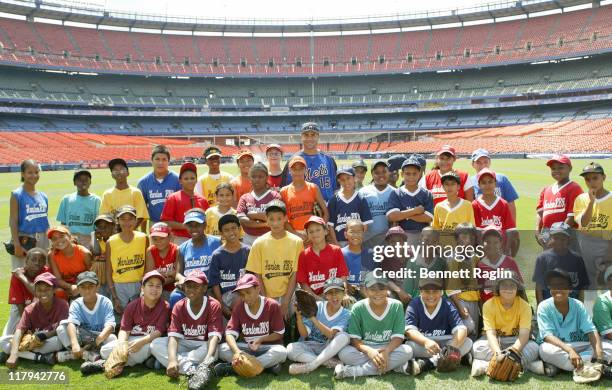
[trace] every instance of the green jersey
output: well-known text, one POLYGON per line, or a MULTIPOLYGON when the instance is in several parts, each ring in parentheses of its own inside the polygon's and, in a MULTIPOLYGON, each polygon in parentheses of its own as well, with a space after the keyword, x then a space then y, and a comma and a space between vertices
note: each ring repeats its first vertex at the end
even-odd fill
POLYGON ((597 298, 593 307, 593 321, 599 333, 603 336, 605 336, 612 333, 612 298, 611 291, 609 290, 597 298))
POLYGON ((389 343, 392 338, 404 339, 404 312, 402 303, 397 300, 389 298, 386 309, 381 316, 377 316, 372 310, 369 304, 369 298, 359 301, 353 305, 350 318, 347 332, 351 338, 361 339, 366 345, 379 345, 389 343))

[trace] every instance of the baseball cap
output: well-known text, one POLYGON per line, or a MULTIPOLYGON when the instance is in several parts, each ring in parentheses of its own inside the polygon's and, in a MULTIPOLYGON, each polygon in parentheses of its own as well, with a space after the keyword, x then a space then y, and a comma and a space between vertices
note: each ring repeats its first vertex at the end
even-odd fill
POLYGON ((519 289, 523 289, 523 284, 520 277, 516 271, 507 269, 502 272, 500 276, 496 279, 495 284, 497 287, 503 281, 510 280, 516 284, 519 289))
POLYGON ((482 229, 482 239, 484 240, 486 236, 493 234, 498 236, 501 239, 503 239, 503 232, 496 226, 492 224, 491 224, 482 229))
POLYGON ((450 171, 442 175, 441 176, 441 183, 443 183, 448 180, 453 180, 457 182, 457 184, 461 184, 461 179, 459 175, 455 172, 454 171, 450 171))
POLYGON ((603 167, 599 164, 594 162, 592 162, 583 168, 582 173, 579 175, 584 177, 584 176, 589 173, 594 173, 605 174, 603 167))
POLYGON ((393 226, 395 227, 391 227, 387 232, 385 236, 385 238, 388 238, 392 235, 401 235, 405 238, 407 238, 408 237, 406 233, 402 227, 400 226, 393 226))
POLYGON ((221 217, 218 222, 218 228, 220 232, 222 228, 225 224, 234 223, 237 224, 240 228, 240 223, 239 219, 236 215, 232 214, 226 214, 221 217))
POLYGON ((189 222, 196 222, 202 224, 206 222, 206 215, 203 213, 199 211, 195 210, 191 210, 186 213, 184 218, 184 222, 183 223, 185 224, 189 222))
POLYGON ((355 162, 353 162, 351 166, 353 169, 361 167, 367 170, 367 165, 364 160, 363 161, 362 159, 355 162))
POLYGON ((286 213, 286 207, 285 203, 280 200, 276 199, 275 199, 265 205, 265 212, 267 213, 273 211, 280 211, 284 213, 286 213))
POLYGON ((164 237, 162 238, 168 237, 171 231, 170 227, 165 223, 163 222, 158 222, 151 226, 150 231, 150 236, 153 237, 164 237))
POLYGON ((409 158, 413 158, 417 160, 421 166, 421 167, 423 171, 426 167, 427 162, 425 157, 423 155, 417 153, 409 155, 409 158))
POLYGON ((471 155, 471 161, 473 162, 477 160, 482 157, 485 157, 490 158, 490 154, 487 150, 483 148, 479 148, 474 151, 473 152, 471 155))
POLYGON ((57 232, 63 234, 67 235, 70 234, 69 230, 64 226, 58 225, 60 226, 55 226, 48 229, 47 234, 47 238, 50 239, 52 238, 53 233, 57 232))
POLYGON ((570 231, 571 231, 571 227, 567 224, 564 222, 556 222, 552 224, 550 228, 549 233, 551 236, 555 234, 563 234, 569 237, 571 236, 570 231))
POLYGON ((269 151, 273 149, 276 149, 282 153, 283 153, 281 146, 278 144, 271 144, 267 146, 266 147, 265 152, 267 153, 269 151))
POLYGON ((409 156, 402 164, 401 167, 402 171, 405 167, 412 166, 417 167, 420 171, 422 167, 420 162, 415 158, 413 156, 409 156))
POLYGON ((445 153, 448 154, 449 154, 454 157, 456 157, 456 153, 455 148, 449 145, 444 145, 440 147, 440 149, 436 152, 436 156, 438 156, 445 153))
POLYGON ((248 274, 245 274, 239 279, 235 288, 233 291, 234 292, 252 287, 259 286, 259 281, 257 277, 255 275, 246 273, 248 274))
POLYGON ((389 168, 389 163, 385 160, 380 159, 375 161, 374 161, 371 167, 371 171, 375 171, 373 170, 379 165, 383 165, 388 168, 389 168))
POLYGON ((111 159, 108 164, 108 168, 112 171, 115 165, 123 165, 127 170, 128 166, 127 163, 124 159, 120 158, 114 158, 116 159, 111 159))
POLYGON ((206 148, 203 153, 203 157, 206 159, 215 156, 221 157, 222 155, 221 150, 216 146, 210 146, 206 148))
POLYGON ((244 149, 246 150, 240 150, 236 156, 235 157, 236 161, 239 161, 241 158, 246 157, 250 157, 254 160, 254 156, 252 152, 248 150, 244 149))
POLYGON ((549 282, 551 278, 558 277, 564 279, 565 279, 569 286, 571 287, 572 283, 571 281, 571 277, 568 272, 560 268, 555 268, 553 269, 548 271, 545 275, 545 280, 547 285, 549 285, 549 282))
POLYGON ((374 272, 368 272, 365 276, 364 281, 365 287, 369 288, 377 284, 382 284, 380 285, 388 286, 388 282, 387 279, 383 278, 377 277, 374 272))
POLYGON ((97 276, 95 272, 91 271, 85 271, 80 273, 79 273, 77 277, 76 284, 78 286, 82 284, 87 282, 95 284, 99 284, 99 281, 97 276))
POLYGON ((401 167, 403 163, 406 159, 406 157, 402 155, 394 155, 390 157, 387 160, 388 167, 390 171, 397 171, 402 168, 401 167))
POLYGON ((344 291, 344 281, 339 278, 333 277, 326 280, 323 285, 323 292, 324 294, 331 290, 336 289, 344 291))
POLYGON ((136 217, 137 217, 137 212, 135 208, 129 205, 125 205, 118 208, 116 214, 117 218, 118 218, 122 215, 127 213, 131 214, 136 217))
POLYGON ((342 167, 337 171, 336 176, 337 179, 341 174, 346 174, 350 176, 355 176, 355 172, 353 168, 351 167, 342 167))
POLYGON ((566 155, 562 154, 563 155, 556 155, 547 161, 546 165, 550 167, 554 162, 559 162, 559 163, 567 165, 571 167, 572 166, 570 158, 566 155))
POLYGON ((195 270, 186 275, 184 282, 191 281, 192 281, 199 284, 208 284, 208 280, 206 274, 200 270, 195 270))
POLYGON ((309 131, 314 131, 319 132, 320 130, 318 124, 315 122, 307 122, 303 124, 301 130, 302 133, 309 131))
POLYGON ((477 175, 477 181, 481 181, 480 180, 482 177, 487 175, 492 177, 492 178, 496 180, 496 173, 488 168, 484 168, 480 170, 477 175))
POLYGON ((160 273, 156 270, 153 270, 148 272, 143 276, 142 283, 143 284, 145 284, 149 279, 153 278, 157 278, 161 280, 162 281, 162 285, 165 281, 165 277, 160 273))
POLYGON ((110 214, 101 214, 97 216, 94 221, 94 225, 99 221, 105 221, 111 223, 115 223, 115 221, 112 215, 110 214))
POLYGON ((92 177, 91 173, 90 171, 86 169, 81 168, 76 170, 75 171, 73 175, 73 182, 81 175, 85 175, 89 177, 90 180, 92 177))
POLYGON ((186 162, 181 165, 179 175, 180 176, 186 171, 192 171, 197 177, 197 167, 195 163, 191 162, 186 162))
POLYGON ((609 265, 604 274, 604 276, 603 280, 606 282, 612 275, 612 265, 609 265))
POLYGON ((40 282, 47 284, 53 288, 56 284, 56 278, 52 273, 48 272, 44 272, 40 274, 34 279, 34 285, 35 285, 40 282))
POLYGON ((307 229, 310 224, 313 223, 319 224, 325 227, 326 225, 326 224, 323 218, 320 217, 315 215, 311 215, 313 216, 310 216, 306 223, 304 225, 304 229, 307 229))
POLYGON ((419 289, 424 289, 427 287, 434 287, 437 289, 441 289, 443 288, 443 284, 441 280, 436 278, 423 278, 419 280, 419 284, 418 285, 419 289))
POLYGON ((288 165, 290 168, 297 163, 302 163, 305 167, 307 166, 306 161, 303 157, 299 156, 295 156, 291 158, 288 164, 288 165))

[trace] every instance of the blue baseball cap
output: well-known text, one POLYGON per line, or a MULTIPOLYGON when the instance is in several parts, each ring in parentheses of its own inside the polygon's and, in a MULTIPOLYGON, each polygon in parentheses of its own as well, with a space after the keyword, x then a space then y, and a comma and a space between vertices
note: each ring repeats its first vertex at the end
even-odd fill
POLYGON ((184 222, 183 223, 185 224, 189 222, 196 222, 202 224, 206 223, 206 218, 205 214, 199 211, 190 211, 185 214, 184 222))
POLYGON ((339 169, 336 174, 336 178, 343 174, 347 174, 354 177, 355 175, 355 170, 351 167, 343 167, 339 169))
POLYGON ((394 155, 390 157, 387 159, 388 165, 390 171, 396 171, 400 170, 403 163, 406 159, 406 157, 402 155, 394 155))
POLYGON ((425 170, 427 162, 425 157, 422 155, 417 153, 409 155, 409 158, 413 158, 417 160, 419 163, 423 171, 424 170, 425 170))
POLYGON ((490 154, 487 150, 483 148, 479 148, 474 151, 471 156, 471 161, 473 162, 477 160, 482 157, 485 157, 490 158, 490 154))
POLYGON ((413 166, 416 167, 420 170, 422 169, 422 165, 421 164, 414 156, 411 156, 402 163, 401 167, 402 171, 405 167, 409 166, 413 166))
POLYGON ((374 162, 371 167, 371 171, 375 171, 373 170, 379 165, 383 165, 388 168, 389 168, 389 162, 388 164, 387 160, 381 159, 374 161, 374 162))

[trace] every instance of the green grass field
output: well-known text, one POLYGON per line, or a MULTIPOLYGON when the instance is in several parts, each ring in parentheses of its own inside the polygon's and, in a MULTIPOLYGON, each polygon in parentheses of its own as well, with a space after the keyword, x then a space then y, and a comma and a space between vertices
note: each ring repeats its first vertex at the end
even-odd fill
MULTIPOLYGON (((428 373, 417 378, 394 374, 377 377, 350 379, 335 381, 330 370, 321 368, 311 374, 293 378, 286 373, 276 377, 267 374, 248 380, 231 377, 212 382, 210 388, 230 389, 241 387, 256 389, 348 389, 368 388, 373 389, 405 389, 409 388, 432 389, 484 389, 494 387, 511 387, 521 389, 574 389, 579 386, 574 384, 569 374, 560 374, 552 380, 548 378, 533 376, 527 373, 513 384, 492 383, 487 379, 471 379, 465 367, 451 374, 428 373)), ((517 205, 517 223, 522 232, 521 252, 517 258, 523 269, 531 269, 538 251, 530 231, 535 225, 535 206, 539 192, 542 187, 553 182, 543 160, 494 160, 493 168, 509 176, 520 195, 517 205)), ((186 387, 186 380, 174 381, 165 376, 165 371, 152 372, 139 367, 126 369, 122 377, 108 381, 102 374, 83 378, 78 370, 80 363, 57 365, 53 369, 68 371, 69 384, 53 386, 78 389, 104 388, 151 389, 172 386, 186 387)), ((74 191, 71 172, 61 171, 57 172, 42 172, 38 188, 48 195, 50 202, 49 217, 53 224, 61 196, 74 191)), ((0 174, 0 240, 7 242, 10 238, 8 223, 10 191, 19 186, 19 173, 0 174)), ((7 302, 8 283, 10 278, 9 258, 3 248, 0 252, 0 302, 7 302)), ((91 192, 99 194, 113 185, 109 170, 94 170, 91 192)), ((590 161, 577 159, 573 163, 575 168, 572 178, 580 184, 584 185, 582 178, 578 176, 581 168, 590 161)), ((129 182, 134 185, 140 179, 150 168, 132 168, 129 182)), ((0 324, 4 324, 8 316, 9 304, 0 304, 0 324)), ((456 168, 473 172, 466 159, 456 162, 456 168)), ((612 160, 599 161, 608 172, 612 172, 612 160)), ((23 369, 39 370, 43 367, 21 362, 23 369)), ((237 168, 234 164, 224 166, 223 170, 236 174, 237 168)), ((610 381, 606 383, 600 382, 594 388, 610 388, 610 381)), ((0 389, 18 388, 0 383, 0 389)), ((200 165, 201 173, 206 169, 200 165)), ((527 280, 532 275, 524 275, 527 280)), ((338 165, 345 164, 339 160, 338 165)))

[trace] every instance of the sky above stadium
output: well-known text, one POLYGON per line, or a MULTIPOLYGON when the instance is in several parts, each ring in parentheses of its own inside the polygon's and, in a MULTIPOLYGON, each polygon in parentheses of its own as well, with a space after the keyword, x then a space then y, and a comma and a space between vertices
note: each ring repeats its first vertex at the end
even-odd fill
POLYGON ((107 9, 169 15, 207 17, 222 17, 234 19, 295 19, 328 18, 344 18, 357 16, 402 14, 430 10, 446 10, 456 8, 463 8, 493 2, 495 1, 438 0, 421 1, 413 0, 381 0, 371 1, 337 0, 312 0, 304 1, 270 0, 257 1, 253 0, 223 0, 213 1, 191 0, 95 0, 91 3, 103 6, 107 9))

